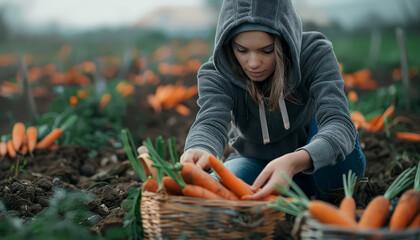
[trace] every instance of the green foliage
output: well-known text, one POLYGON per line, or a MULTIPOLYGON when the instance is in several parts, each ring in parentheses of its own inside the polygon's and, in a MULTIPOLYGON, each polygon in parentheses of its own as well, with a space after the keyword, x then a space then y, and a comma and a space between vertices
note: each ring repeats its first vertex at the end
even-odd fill
POLYGON ((126 233, 129 240, 134 240, 143 239, 143 234, 142 219, 140 210, 141 202, 141 196, 142 186, 138 188, 130 187, 128 190, 128 195, 127 199, 123 202, 122 207, 128 210, 124 217, 124 222, 123 227, 126 233))
POLYGON ((59 144, 72 145, 81 145, 88 149, 91 157, 95 156, 102 147, 122 147, 120 135, 126 111, 127 104, 125 99, 116 91, 116 86, 120 81, 108 81, 105 92, 96 92, 93 86, 82 89, 90 92, 90 96, 84 99, 78 99, 78 104, 74 107, 70 106, 69 100, 70 96, 77 96, 77 91, 83 88, 67 86, 58 86, 53 89, 57 97, 51 103, 49 112, 37 117, 33 124, 38 127, 38 138, 40 139, 56 127, 60 127, 67 125, 67 131, 63 131, 63 135, 58 139, 59 144), (111 99, 104 109, 99 109, 100 101, 104 93, 111 93, 111 99), (67 124, 70 120, 71 124, 67 124))
POLYGON ((9 216, 6 211, 4 204, 0 202, 0 214, 4 217, 0 219, 0 238, 8 240, 21 239, 31 240, 60 239, 76 239, 80 240, 87 239, 99 239, 101 238, 88 230, 88 226, 93 226, 97 223, 98 217, 92 213, 84 209, 87 203, 93 200, 93 195, 86 192, 69 192, 63 189, 57 188, 49 201, 49 207, 43 210, 27 223, 20 218, 9 216))
POLYGON ((23 174, 25 178, 27 177, 27 173, 24 169, 24 168, 27 164, 27 160, 25 159, 24 159, 22 164, 20 164, 20 159, 18 158, 20 157, 16 158, 16 164, 12 164, 10 167, 10 171, 12 175, 12 176, 17 177, 20 173, 24 173, 23 174))

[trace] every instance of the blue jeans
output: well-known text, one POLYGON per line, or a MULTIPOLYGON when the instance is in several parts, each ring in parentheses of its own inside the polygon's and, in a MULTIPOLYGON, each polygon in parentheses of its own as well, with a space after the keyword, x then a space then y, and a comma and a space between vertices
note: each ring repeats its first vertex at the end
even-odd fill
MULTIPOLYGON (((358 134, 357 136, 354 150, 350 154, 346 156, 345 160, 331 166, 328 166, 318 170, 312 174, 298 173, 292 178, 305 193, 309 197, 315 196, 318 199, 326 199, 329 192, 343 188, 342 174, 347 174, 350 169, 360 178, 364 175, 366 164, 366 158, 359 145, 358 134)), ((232 153, 225 161, 224 165, 237 176, 252 186, 253 183, 260 173, 268 163, 268 161, 249 158, 241 156, 236 153, 232 153)), ((309 129, 309 137, 307 143, 318 131, 315 120, 313 120, 309 129)), ((213 177, 217 178, 212 172, 213 177)))

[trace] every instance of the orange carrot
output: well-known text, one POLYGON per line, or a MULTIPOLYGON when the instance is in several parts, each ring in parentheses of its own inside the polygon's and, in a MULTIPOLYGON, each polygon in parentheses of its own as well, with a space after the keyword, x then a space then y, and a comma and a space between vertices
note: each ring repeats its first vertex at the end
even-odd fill
POLYGON ((237 179, 240 179, 236 176, 229 170, 224 166, 222 162, 218 160, 215 156, 211 155, 209 155, 209 162, 211 167, 220 180, 226 187, 232 191, 239 197, 241 197, 245 195, 251 195, 255 193, 247 187, 244 183, 244 182, 237 179))
POLYGON ((145 186, 143 186, 146 191, 152 192, 156 192, 158 188, 158 184, 157 181, 151 178, 149 178, 142 184, 145 186))
POLYGON ((308 205, 308 210, 314 218, 323 223, 327 224, 336 225, 344 227, 348 227, 352 228, 357 226, 356 221, 343 213, 345 212, 340 211, 335 205, 319 200, 311 200, 308 205))
POLYGON ((26 144, 22 145, 22 146, 20 150, 20 152, 22 155, 26 155, 28 152, 28 148, 27 144, 26 144))
POLYGON ((185 196, 189 196, 194 197, 207 199, 214 200, 225 200, 222 197, 203 187, 197 185, 187 184, 186 185, 182 191, 185 196))
POLYGON ((355 221, 356 213, 356 205, 355 201, 353 197, 354 188, 357 180, 357 176, 353 173, 352 174, 352 170, 349 170, 349 172, 347 176, 347 179, 345 174, 343 174, 343 183, 345 194, 345 196, 340 203, 339 209, 346 215, 351 219, 355 221))
POLYGON ((175 107, 175 111, 184 116, 188 116, 190 113, 191 112, 189 108, 182 104, 177 104, 175 107))
POLYGON ((5 142, 0 142, 0 156, 2 157, 6 156, 7 152, 8 152, 7 147, 7 143, 5 142))
POLYGON ((107 93, 105 94, 101 97, 101 98, 100 102, 99 107, 100 110, 104 109, 111 99, 111 94, 107 93))
POLYGON ((23 144, 25 133, 25 125, 21 122, 16 122, 13 127, 12 134, 12 140, 15 151, 19 150, 22 144, 23 144))
POLYGON ((410 190, 405 191, 399 200, 397 205, 391 217, 389 225, 390 230, 398 230, 405 229, 415 216, 419 210, 420 200, 420 192, 413 189, 408 189, 410 190))
POLYGON ((374 132, 375 132, 383 128, 384 127, 384 123, 385 117, 389 117, 388 118, 392 116, 395 110, 395 105, 393 104, 391 104, 379 118, 376 122, 372 127, 370 130, 374 132))
POLYGON ((36 148, 47 148, 53 144, 62 134, 62 132, 63 132, 61 128, 58 128, 54 129, 46 136, 40 141, 36 144, 36 148))
POLYGON ((183 195, 182 191, 182 187, 177 184, 170 176, 164 176, 163 179, 163 184, 167 192, 174 195, 183 195))
POLYGON ((46 149, 51 150, 55 150, 59 149, 59 145, 57 144, 53 144, 51 145, 46 149))
POLYGON ((26 131, 27 140, 28 150, 30 154, 32 154, 35 148, 37 141, 37 128, 33 126, 29 126, 26 131))
POLYGON ((390 230, 398 230, 405 229, 415 216, 420 209, 420 162, 416 172, 416 176, 414 182, 414 187, 404 192, 401 196, 391 217, 389 225, 390 230))
POLYGON ((8 153, 11 158, 15 158, 16 156, 16 151, 14 146, 12 142, 12 140, 8 140, 7 143, 7 147, 8 153))
POLYGON ((408 224, 407 229, 416 229, 420 227, 420 211, 418 211, 416 215, 409 225, 408 224))
POLYGON ((78 104, 78 98, 75 96, 70 96, 69 99, 70 106, 73 108, 77 106, 76 105, 78 104))
POLYGON ((396 137, 403 140, 412 141, 420 141, 420 134, 407 132, 396 132, 396 137))
POLYGON ((203 187, 224 198, 230 200, 240 200, 235 194, 225 187, 219 182, 209 174, 202 169, 198 168, 195 164, 189 163, 184 163, 182 166, 181 175, 185 182, 185 183, 190 184, 197 185, 203 187))
POLYGON ((376 196, 374 199, 369 202, 365 210, 358 223, 358 226, 363 229, 377 229, 382 227, 385 221, 389 214, 390 210, 390 199, 394 197, 409 186, 413 181, 412 177, 410 177, 411 172, 415 171, 415 167, 404 170, 395 180, 394 180, 383 195, 376 196))

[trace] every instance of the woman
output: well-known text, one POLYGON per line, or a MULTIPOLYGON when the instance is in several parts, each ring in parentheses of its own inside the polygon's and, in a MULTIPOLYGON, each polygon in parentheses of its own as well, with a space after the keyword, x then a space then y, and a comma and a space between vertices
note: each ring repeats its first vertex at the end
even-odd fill
POLYGON ((332 190, 342 188, 342 173, 347 174, 350 168, 359 178, 364 174, 365 158, 359 146, 357 131, 350 117, 344 89, 344 84, 332 46, 325 36, 317 32, 302 32, 301 20, 297 15, 290 0, 224 0, 217 25, 213 57, 201 67, 198 73, 199 105, 200 109, 186 139, 185 150, 180 162, 193 162, 202 169, 209 169, 208 155, 211 154, 221 158, 227 143, 236 151, 224 162, 229 170, 256 189, 263 188, 251 197, 256 200, 273 193, 276 184, 289 185, 282 177, 283 172, 295 180, 307 195, 325 199, 332 190))

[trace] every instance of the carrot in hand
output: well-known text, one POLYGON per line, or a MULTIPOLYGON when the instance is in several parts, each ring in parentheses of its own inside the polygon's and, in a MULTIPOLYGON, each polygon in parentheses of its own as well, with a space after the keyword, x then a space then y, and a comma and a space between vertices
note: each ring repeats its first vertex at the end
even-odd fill
POLYGON ((37 140, 37 128, 33 126, 29 126, 26 131, 27 141, 28 150, 30 154, 32 154, 36 146, 37 140))
POLYGON ((353 173, 352 174, 352 170, 349 170, 349 172, 347 176, 347 179, 345 174, 343 174, 343 183, 345 195, 345 197, 341 200, 339 208, 344 214, 348 216, 355 221, 356 213, 356 205, 355 201, 353 197, 354 188, 357 180, 357 176, 353 173))
POLYGON ((211 155, 209 155, 209 162, 212 169, 213 169, 217 176, 220 180, 226 187, 232 191, 239 197, 241 197, 245 195, 253 195, 254 193, 249 187, 229 170, 224 166, 222 162, 218 160, 215 156, 211 155))
POLYGON ((415 217, 420 210, 420 162, 417 168, 416 174, 414 182, 414 187, 404 192, 401 196, 391 217, 389 225, 390 230, 398 230, 405 229, 415 217))
POLYGON ((182 191, 185 196, 189 196, 194 197, 207 199, 214 200, 225 200, 222 197, 203 187, 197 185, 187 184, 186 185, 182 191))
POLYGON ((230 200, 240 200, 235 194, 225 187, 208 173, 202 169, 201 169, 194 164, 190 163, 184 163, 182 166, 181 175, 184 180, 186 184, 191 184, 203 187, 224 198, 230 200))
POLYGON ((12 132, 12 140, 14 148, 16 151, 20 149, 20 148, 23 143, 25 135, 25 125, 21 122, 16 122, 13 127, 12 132))
POLYGON ((57 128, 55 129, 54 129, 46 136, 40 141, 36 144, 36 148, 47 148, 53 144, 54 142, 55 141, 60 137, 63 132, 61 128, 57 128))
POLYGON ((394 180, 383 195, 376 196, 374 199, 369 202, 365 210, 358 223, 358 226, 363 229, 378 229, 382 227, 388 216, 390 211, 390 200, 398 194, 405 189, 413 182, 413 178, 409 176, 415 169, 415 167, 404 170, 395 180, 394 180))
POLYGON ((14 146, 12 142, 12 140, 8 140, 7 143, 7 147, 8 153, 11 158, 15 158, 16 156, 16 151, 14 146))

